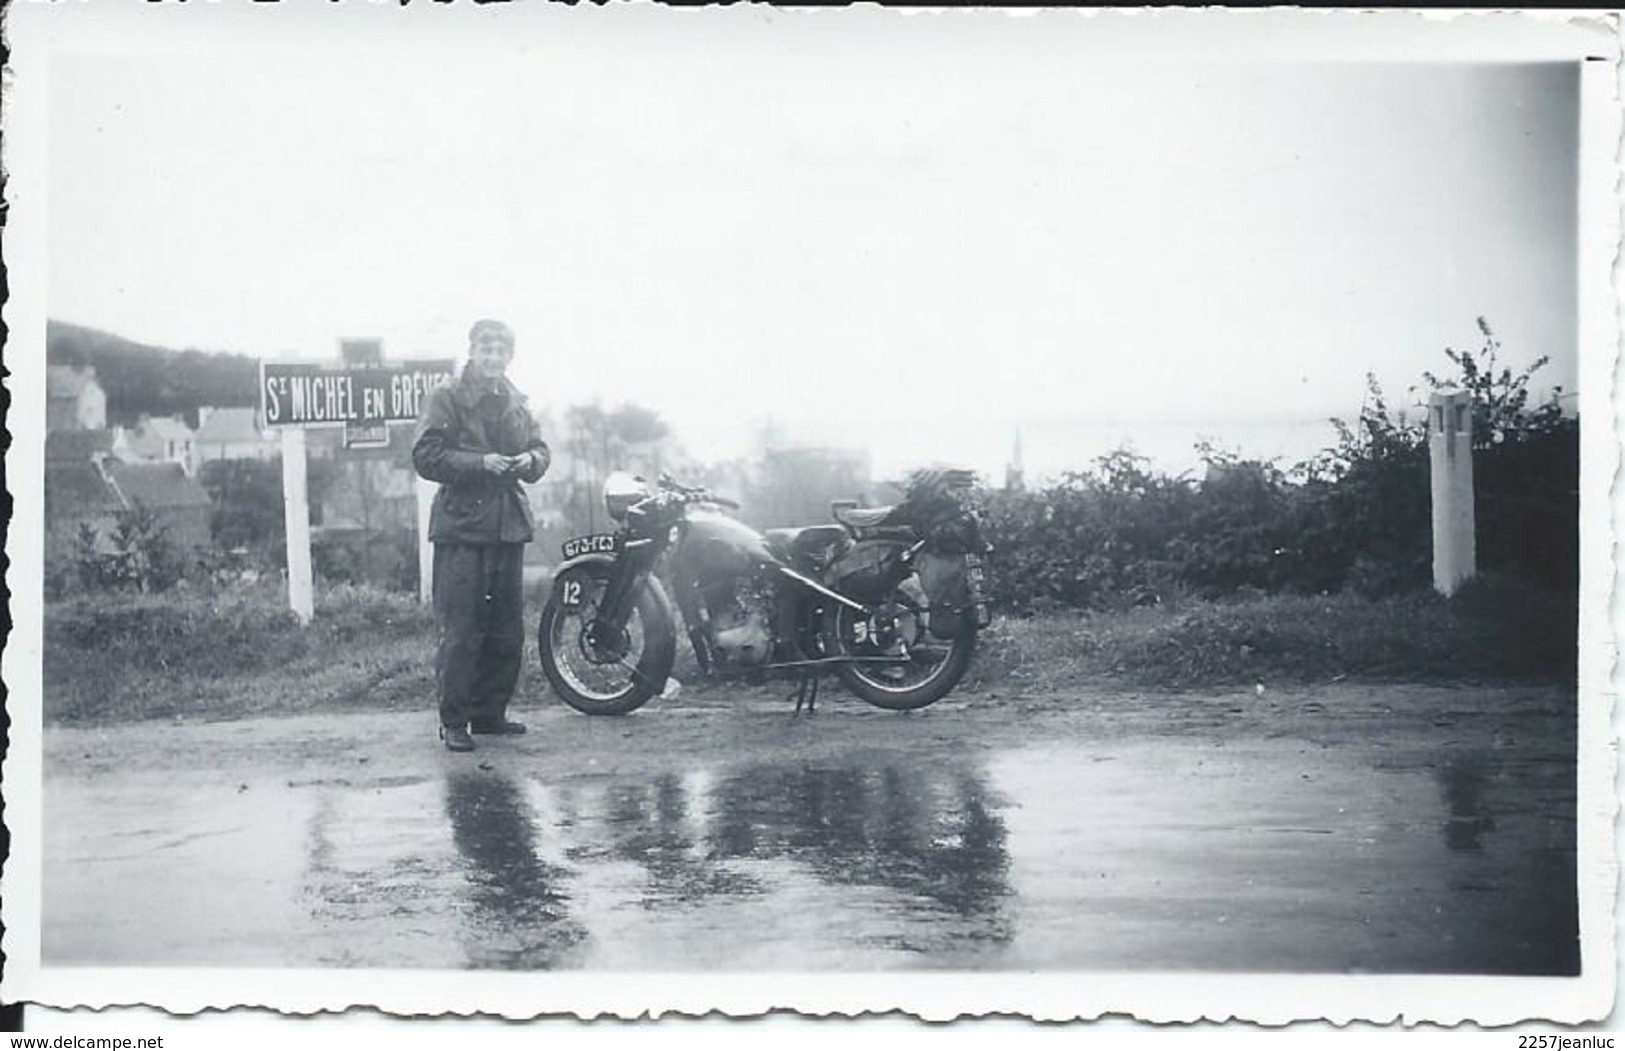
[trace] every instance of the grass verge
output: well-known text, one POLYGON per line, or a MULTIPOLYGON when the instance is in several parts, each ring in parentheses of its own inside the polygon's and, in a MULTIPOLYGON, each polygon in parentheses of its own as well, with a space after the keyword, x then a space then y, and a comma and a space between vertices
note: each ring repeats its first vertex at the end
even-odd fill
POLYGON ((1372 599, 1355 596, 1267 596, 1102 615, 1064 615, 997 621, 985 637, 972 676, 980 685, 1050 691, 1087 679, 1112 679, 1137 686, 1178 689, 1255 683, 1313 683, 1347 678, 1417 681, 1485 680, 1575 682, 1577 599, 1486 575, 1448 599, 1430 592, 1372 599))
MULTIPOLYGON (((1536 591, 1515 582, 1485 577, 1448 600, 1428 593, 1368 601, 1357 597, 1262 597, 1104 615, 1057 614, 1027 619, 998 618, 985 636, 965 687, 1053 693, 1094 681, 1161 689, 1320 682, 1343 678, 1419 681, 1480 680, 1574 681, 1576 604, 1572 596, 1536 591)), ((432 710, 434 627, 430 613, 407 595, 345 586, 321 594, 312 624, 299 625, 277 589, 261 588, 151 596, 109 595, 46 606, 44 624, 44 703, 47 722, 91 724, 153 719, 226 719, 261 714, 370 709, 432 710)), ((523 692, 531 698, 549 695, 534 654, 534 608, 528 619, 523 692)))

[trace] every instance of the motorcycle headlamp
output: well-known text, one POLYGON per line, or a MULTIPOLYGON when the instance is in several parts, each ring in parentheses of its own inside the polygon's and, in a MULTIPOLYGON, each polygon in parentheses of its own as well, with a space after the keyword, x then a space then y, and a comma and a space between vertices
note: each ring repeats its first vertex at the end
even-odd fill
POLYGON ((606 510, 611 518, 618 521, 625 519, 630 508, 648 496, 647 486, 643 479, 628 472, 617 471, 610 474, 605 480, 603 494, 606 510))

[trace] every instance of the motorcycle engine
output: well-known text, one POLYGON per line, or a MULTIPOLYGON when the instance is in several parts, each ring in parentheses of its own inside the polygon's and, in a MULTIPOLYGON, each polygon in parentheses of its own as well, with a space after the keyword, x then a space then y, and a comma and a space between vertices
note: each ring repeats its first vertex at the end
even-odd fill
POLYGON ((771 627, 772 595, 763 582, 753 577, 739 578, 729 594, 711 597, 710 603, 712 643, 718 656, 724 660, 739 666, 752 666, 767 663, 773 648, 771 627))

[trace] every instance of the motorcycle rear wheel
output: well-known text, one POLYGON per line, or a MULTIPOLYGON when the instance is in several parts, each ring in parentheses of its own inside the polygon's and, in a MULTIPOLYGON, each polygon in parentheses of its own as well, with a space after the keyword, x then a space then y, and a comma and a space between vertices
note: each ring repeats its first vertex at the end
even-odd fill
POLYGON ((584 574, 586 588, 581 602, 572 608, 561 605, 556 594, 545 604, 538 627, 538 647, 543 670, 555 693, 569 706, 588 715, 619 716, 635 711, 664 688, 675 661, 675 632, 665 605, 646 586, 640 589, 623 635, 605 648, 596 649, 587 641, 587 627, 592 621, 610 576, 608 566, 582 566, 573 572, 584 574))
POLYGON ((883 656, 895 651, 899 640, 910 658, 906 664, 857 663, 841 665, 836 673, 844 686, 867 703, 889 710, 916 710, 930 705, 950 693, 966 673, 975 650, 976 632, 970 627, 947 640, 929 636, 926 626, 925 596, 912 579, 894 591, 885 603, 895 615, 896 630, 864 643, 854 640, 858 615, 841 605, 833 610, 831 633, 842 656, 868 657, 883 656))

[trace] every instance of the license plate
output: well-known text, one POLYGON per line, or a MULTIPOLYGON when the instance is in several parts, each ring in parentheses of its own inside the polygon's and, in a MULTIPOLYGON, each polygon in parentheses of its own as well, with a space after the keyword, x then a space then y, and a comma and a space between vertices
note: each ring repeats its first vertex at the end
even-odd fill
POLYGON ((618 549, 618 537, 614 534, 595 534, 573 538, 561 544, 562 556, 567 560, 586 554, 614 554, 618 549))
POLYGON ((991 623, 991 611, 985 599, 985 564, 981 556, 968 552, 965 557, 966 577, 971 600, 970 606, 978 629, 987 628, 991 623))

